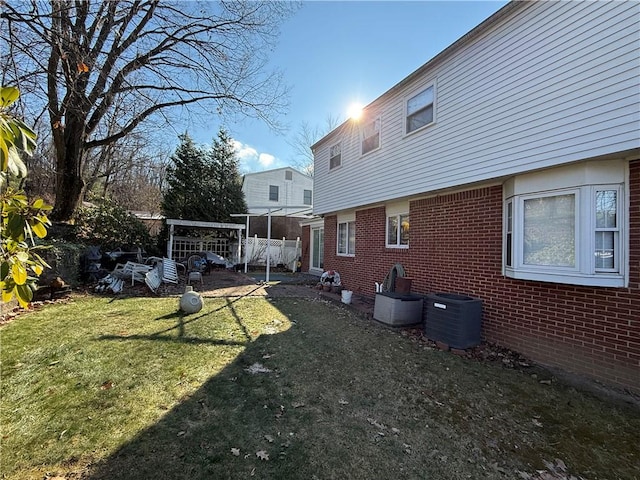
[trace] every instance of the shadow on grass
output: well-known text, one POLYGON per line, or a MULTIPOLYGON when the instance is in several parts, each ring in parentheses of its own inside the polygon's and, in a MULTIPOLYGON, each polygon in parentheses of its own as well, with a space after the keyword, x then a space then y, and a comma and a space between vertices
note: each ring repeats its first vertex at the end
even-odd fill
MULTIPOLYGON (((293 298, 272 301, 292 325, 288 330, 252 340, 245 326, 246 348, 238 357, 155 423, 90 469, 84 479, 236 479, 240 478, 283 479, 342 478, 354 479, 389 478, 448 480, 524 478, 517 473, 544 468, 543 461, 559 458, 584 478, 630 478, 640 458, 637 449, 640 415, 636 412, 628 413, 564 387, 543 385, 527 374, 462 359, 425 347, 338 308, 330 308, 317 302, 293 298), (248 368, 258 363, 267 369, 252 370, 248 368)), ((181 318, 170 330, 180 330, 180 322, 201 320, 202 316, 181 318)), ((223 308, 235 308, 231 298, 223 308)), ((155 333, 148 340, 165 340, 155 333)))
MULTIPOLYGON (((267 352, 286 351, 287 345, 292 339, 292 333, 284 332, 272 335, 263 335, 254 341, 238 342, 237 345, 246 345, 245 351, 217 375, 208 380, 202 387, 169 412, 159 421, 122 446, 115 454, 98 464, 86 478, 91 480, 114 479, 200 479, 247 478, 259 472, 257 478, 294 478, 293 472, 307 461, 304 451, 291 445, 295 443, 289 433, 298 429, 283 418, 287 414, 280 405, 290 405, 292 399, 281 396, 278 384, 278 370, 254 375, 245 370, 256 362, 268 363, 264 358, 267 352), (261 460, 255 454, 261 450, 269 454, 270 461, 261 460), (233 448, 239 448, 239 456, 233 456, 233 448)), ((216 340, 150 336, 149 340, 172 341, 216 344, 216 340)), ((128 337, 103 338, 109 340, 140 339, 139 335, 128 337)), ((287 369, 293 365, 283 364, 280 368, 287 369)), ((220 342, 227 345, 235 342, 220 342)))
POLYGON ((97 337, 98 341, 106 340, 117 341, 146 340, 153 341, 200 344, 243 346, 247 344, 251 339, 248 329, 235 309, 234 304, 245 296, 238 296, 240 297, 226 298, 226 305, 219 307, 216 309, 199 314, 195 313, 191 314, 187 314, 179 310, 156 318, 155 320, 176 320, 176 324, 170 327, 148 335, 104 335, 97 337), (192 323, 206 318, 215 313, 228 308, 246 340, 244 341, 232 341, 195 337, 186 335, 186 326, 192 323), (167 335, 177 330, 177 335, 173 336, 167 335))

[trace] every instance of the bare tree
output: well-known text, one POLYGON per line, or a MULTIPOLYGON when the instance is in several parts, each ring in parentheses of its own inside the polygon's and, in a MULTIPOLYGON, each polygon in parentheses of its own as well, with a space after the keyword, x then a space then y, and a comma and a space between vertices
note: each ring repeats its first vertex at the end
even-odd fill
POLYGON ((279 21, 292 11, 292 4, 283 2, 250 2, 239 0, 212 2, 178 2, 151 0, 117 0, 105 1, 83 0, 32 0, 4 3, 0 33, 6 46, 1 62, 4 83, 15 83, 23 89, 25 96, 36 95, 47 112, 56 158, 56 196, 52 218, 59 220, 69 220, 81 199, 84 189, 83 166, 91 150, 113 144, 136 130, 143 123, 155 118, 170 122, 173 110, 190 109, 190 113, 209 121, 214 116, 246 115, 260 118, 276 129, 276 118, 287 106, 287 93, 279 73, 266 70, 266 56, 277 37, 279 21), (128 105, 114 116, 118 105, 128 105))
POLYGON ((314 160, 311 146, 328 133, 337 127, 341 123, 338 117, 328 115, 323 126, 312 126, 307 122, 303 122, 288 143, 292 147, 294 156, 292 160, 292 165, 302 172, 313 177, 314 169, 314 160))

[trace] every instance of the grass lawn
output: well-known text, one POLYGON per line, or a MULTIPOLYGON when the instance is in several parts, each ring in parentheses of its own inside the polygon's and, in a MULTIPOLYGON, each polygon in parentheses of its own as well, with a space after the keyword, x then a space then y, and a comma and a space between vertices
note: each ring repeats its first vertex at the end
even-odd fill
POLYGON ((589 479, 640 479, 640 410, 609 403, 557 383, 543 384, 529 372, 503 368, 498 364, 475 362, 435 350, 408 335, 382 327, 340 305, 307 298, 207 298, 204 310, 188 317, 177 313, 177 298, 86 298, 23 315, 0 329, 2 371, 0 419, 2 440, 0 472, 7 479, 79 478, 92 479, 255 479, 520 479, 546 468, 544 461, 565 463, 569 473, 589 479))

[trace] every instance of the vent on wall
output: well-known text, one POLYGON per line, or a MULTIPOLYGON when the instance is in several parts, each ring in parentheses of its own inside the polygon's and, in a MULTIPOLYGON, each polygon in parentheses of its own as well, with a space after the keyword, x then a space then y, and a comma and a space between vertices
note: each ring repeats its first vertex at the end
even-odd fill
POLYGON ((285 180, 292 180, 293 173, 294 172, 286 170, 288 171, 285 171, 285 180))

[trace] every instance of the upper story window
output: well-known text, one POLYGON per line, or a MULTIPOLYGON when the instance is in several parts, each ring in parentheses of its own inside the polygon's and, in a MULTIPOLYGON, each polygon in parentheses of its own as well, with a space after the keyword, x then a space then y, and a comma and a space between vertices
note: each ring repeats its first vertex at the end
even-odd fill
MULTIPOLYGON (((562 180, 562 174, 556 175, 560 180, 546 190, 533 192, 515 191, 505 200, 504 211, 503 256, 505 275, 514 278, 581 285, 620 287, 625 285, 625 259, 624 220, 625 216, 624 183, 606 184, 588 183, 593 179, 604 179, 603 175, 608 175, 607 180, 616 180, 614 162, 610 167, 613 173, 585 169, 586 180, 579 179, 574 187, 562 180), (567 188, 558 188, 564 182, 567 188)), ((533 188, 545 185, 539 176, 534 182, 530 182, 533 188)))
POLYGON ((410 228, 409 213, 401 214, 387 216, 387 235, 386 248, 408 248, 409 244, 409 232, 410 228))
POLYGON ((330 147, 329 154, 330 157, 329 162, 329 169, 333 169, 341 165, 341 143, 338 143, 330 147))
POLYGON ((275 185, 270 185, 269 188, 269 200, 272 201, 278 201, 279 199, 279 186, 275 185))
POLYGON ((431 85, 410 98, 406 101, 406 134, 413 132, 434 122, 434 86, 431 85))
POLYGON ((363 125, 362 130, 361 139, 361 151, 362 155, 363 155, 379 148, 380 148, 380 117, 378 117, 370 122, 363 125))
POLYGON ((285 180, 292 180, 293 174, 293 172, 288 170, 286 170, 285 173, 285 180))
POLYGON ((312 190, 309 190, 305 189, 303 193, 303 204, 306 205, 312 205, 312 190))

